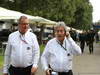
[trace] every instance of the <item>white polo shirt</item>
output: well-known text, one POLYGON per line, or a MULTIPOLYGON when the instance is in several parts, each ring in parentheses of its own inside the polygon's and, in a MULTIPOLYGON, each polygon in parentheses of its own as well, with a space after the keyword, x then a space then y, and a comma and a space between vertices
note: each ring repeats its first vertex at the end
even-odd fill
POLYGON ((37 66, 39 59, 40 52, 39 45, 37 41, 37 39, 35 35, 36 34, 31 33, 33 32, 28 32, 28 31, 24 34, 26 35, 20 35, 22 34, 18 31, 14 32, 9 35, 8 42, 5 52, 5 57, 4 68, 3 72, 5 73, 9 73, 8 72, 9 65, 13 65, 15 67, 25 67, 29 66, 33 64, 33 67, 37 67, 37 66))
POLYGON ((43 69, 46 70, 50 67, 47 67, 50 65, 53 70, 59 72, 69 72, 67 71, 72 70, 72 59, 74 54, 81 54, 81 50, 79 46, 73 41, 71 37, 67 38, 65 38, 63 42, 63 47, 59 44, 56 38, 51 39, 47 44, 43 53, 41 57, 41 62, 43 66, 43 69), (67 50, 64 49, 65 47, 66 49, 67 50))

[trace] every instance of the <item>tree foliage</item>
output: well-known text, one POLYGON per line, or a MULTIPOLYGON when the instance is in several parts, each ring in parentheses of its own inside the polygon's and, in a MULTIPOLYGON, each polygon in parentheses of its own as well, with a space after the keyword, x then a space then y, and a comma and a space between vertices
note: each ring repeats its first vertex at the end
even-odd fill
POLYGON ((92 6, 89 1, 90 0, 1 0, 0 2, 0 6, 14 10, 22 12, 28 14, 35 16, 39 16, 55 21, 63 21, 69 26, 76 28, 85 29, 89 28, 92 22, 92 6))

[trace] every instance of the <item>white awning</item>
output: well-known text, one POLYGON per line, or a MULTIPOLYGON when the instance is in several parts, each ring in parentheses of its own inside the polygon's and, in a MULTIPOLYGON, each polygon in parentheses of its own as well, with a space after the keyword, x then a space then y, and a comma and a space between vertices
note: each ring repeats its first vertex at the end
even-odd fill
POLYGON ((21 16, 27 16, 30 20, 31 23, 36 23, 36 22, 40 24, 45 24, 50 25, 54 24, 55 26, 56 22, 50 20, 37 16, 33 16, 21 13, 22 12, 18 12, 16 11, 10 10, 0 7, 0 20, 12 20, 10 19, 14 20, 18 20, 21 16))

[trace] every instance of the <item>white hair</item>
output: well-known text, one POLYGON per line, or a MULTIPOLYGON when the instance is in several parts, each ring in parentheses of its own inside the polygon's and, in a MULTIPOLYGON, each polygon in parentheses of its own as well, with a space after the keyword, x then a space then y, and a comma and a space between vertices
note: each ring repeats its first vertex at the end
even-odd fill
POLYGON ((62 27, 64 28, 65 32, 69 32, 68 31, 66 27, 66 24, 62 21, 61 21, 57 23, 54 28, 56 29, 56 28, 61 26, 62 27))

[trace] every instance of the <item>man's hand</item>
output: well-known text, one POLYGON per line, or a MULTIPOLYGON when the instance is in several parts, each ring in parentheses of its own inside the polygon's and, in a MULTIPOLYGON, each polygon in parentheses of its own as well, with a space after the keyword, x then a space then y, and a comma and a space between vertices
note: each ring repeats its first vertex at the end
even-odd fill
POLYGON ((8 73, 4 73, 3 75, 8 75, 8 73))
POLYGON ((49 69, 46 70, 46 75, 51 75, 51 72, 49 72, 53 70, 49 68, 49 69))
POLYGON ((35 75, 35 71, 36 72, 38 68, 36 67, 32 67, 31 71, 31 75, 35 75))
POLYGON ((70 37, 70 33, 66 32, 66 37, 69 38, 70 37))

